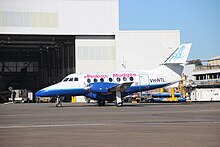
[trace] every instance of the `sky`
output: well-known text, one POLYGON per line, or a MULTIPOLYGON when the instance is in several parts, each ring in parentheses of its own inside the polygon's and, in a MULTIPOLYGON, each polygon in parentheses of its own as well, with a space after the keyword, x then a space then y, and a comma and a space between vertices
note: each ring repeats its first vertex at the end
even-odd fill
POLYGON ((192 48, 188 59, 201 59, 203 60, 212 58, 220 55, 220 0, 119 0, 119 12, 120 30, 180 30, 180 43, 191 42, 192 44, 192 48))

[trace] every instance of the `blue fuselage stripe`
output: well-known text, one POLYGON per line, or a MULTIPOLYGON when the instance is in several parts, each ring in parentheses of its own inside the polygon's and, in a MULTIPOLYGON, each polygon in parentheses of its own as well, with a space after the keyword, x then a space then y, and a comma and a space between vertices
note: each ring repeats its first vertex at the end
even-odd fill
MULTIPOLYGON (((38 91, 36 94, 37 97, 48 97, 65 96, 78 96, 82 95, 87 96, 89 95, 89 92, 82 88, 77 88, 79 89, 74 88, 72 89, 58 89, 42 90, 38 91)), ((156 84, 152 85, 144 85, 132 86, 130 87, 124 92, 122 94, 123 97, 129 95, 133 93, 144 91, 145 91, 162 87, 167 85, 169 84, 156 84)), ((89 98, 96 99, 92 97, 91 97, 89 98)), ((116 98, 114 97, 113 97, 114 99, 116 98)))
POLYGON ((83 89, 77 89, 73 88, 75 89, 54 89, 53 91, 53 89, 46 91, 48 90, 41 90, 36 93, 36 96, 41 97, 48 97, 52 96, 50 97, 57 96, 76 96, 83 95, 87 92, 83 89))

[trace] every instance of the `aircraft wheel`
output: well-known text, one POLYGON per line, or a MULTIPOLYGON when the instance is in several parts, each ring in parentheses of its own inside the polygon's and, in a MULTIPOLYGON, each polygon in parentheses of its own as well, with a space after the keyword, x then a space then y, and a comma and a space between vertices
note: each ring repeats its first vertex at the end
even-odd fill
POLYGON ((116 106, 119 107, 123 106, 123 102, 119 103, 116 103, 116 106))
POLYGON ((98 102, 98 106, 104 106, 105 104, 105 100, 99 100, 98 102))
POLYGON ((56 104, 56 107, 62 107, 62 105, 63 104, 60 103, 56 104))
POLYGON ((154 102, 153 99, 148 99, 147 102, 150 103, 154 102))

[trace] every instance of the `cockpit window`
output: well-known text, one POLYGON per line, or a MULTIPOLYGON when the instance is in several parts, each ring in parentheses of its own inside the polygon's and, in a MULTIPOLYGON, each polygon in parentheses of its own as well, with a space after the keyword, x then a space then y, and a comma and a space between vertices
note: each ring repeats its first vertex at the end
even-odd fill
POLYGON ((65 78, 63 81, 65 82, 68 81, 69 78, 65 78))
POLYGON ((79 81, 78 77, 76 77, 75 76, 74 81, 79 81))
POLYGON ((73 81, 73 78, 70 78, 69 81, 73 81))

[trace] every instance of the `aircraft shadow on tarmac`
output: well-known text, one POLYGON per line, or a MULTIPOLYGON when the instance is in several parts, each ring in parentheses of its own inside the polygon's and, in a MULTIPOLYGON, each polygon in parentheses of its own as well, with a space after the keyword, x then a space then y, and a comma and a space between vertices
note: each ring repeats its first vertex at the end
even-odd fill
MULTIPOLYGON (((144 107, 151 106, 166 105, 189 105, 189 103, 133 103, 135 104, 130 103, 126 103, 122 106, 117 108, 130 107, 144 107)), ((62 107, 60 108, 76 107, 95 107, 100 108, 104 107, 102 108, 111 107, 118 107, 113 103, 106 103, 106 105, 104 106, 99 106, 95 103, 85 103, 79 104, 81 103, 77 104, 63 103, 62 107)), ((54 106, 49 105, 51 106, 47 106, 49 107, 53 107, 58 108, 54 106)))

